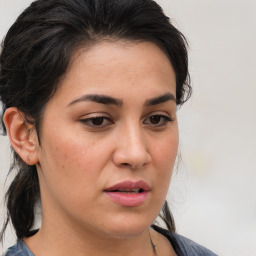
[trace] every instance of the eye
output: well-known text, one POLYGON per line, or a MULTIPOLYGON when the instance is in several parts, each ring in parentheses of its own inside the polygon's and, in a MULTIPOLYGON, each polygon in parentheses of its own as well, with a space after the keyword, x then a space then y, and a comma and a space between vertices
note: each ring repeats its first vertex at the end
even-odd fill
POLYGON ((88 118, 84 119, 81 119, 80 122, 89 127, 94 128, 104 128, 108 126, 113 124, 113 123, 110 118, 103 116, 97 116, 95 117, 88 118))
POLYGON ((159 127, 164 126, 169 122, 173 121, 173 119, 172 119, 168 116, 162 115, 156 114, 158 115, 153 115, 145 119, 143 123, 149 125, 156 127, 159 127))

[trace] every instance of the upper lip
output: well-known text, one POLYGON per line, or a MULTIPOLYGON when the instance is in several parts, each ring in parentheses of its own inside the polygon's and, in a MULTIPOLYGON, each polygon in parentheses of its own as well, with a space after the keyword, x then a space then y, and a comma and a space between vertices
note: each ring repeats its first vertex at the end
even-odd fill
POLYGON ((137 181, 133 181, 127 180, 128 181, 123 181, 116 184, 104 190, 105 191, 125 190, 134 189, 141 189, 145 191, 149 191, 150 189, 150 187, 148 183, 142 180, 137 181))

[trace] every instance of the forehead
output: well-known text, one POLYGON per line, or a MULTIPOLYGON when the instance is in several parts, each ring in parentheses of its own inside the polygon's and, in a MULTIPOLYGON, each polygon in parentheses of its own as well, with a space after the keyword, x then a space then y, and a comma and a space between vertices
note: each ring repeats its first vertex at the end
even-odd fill
POLYGON ((176 91, 176 83, 175 74, 171 64, 165 53, 156 45, 150 42, 132 42, 117 41, 113 42, 104 42, 98 43, 88 48, 83 48, 76 51, 72 58, 70 66, 64 78, 61 83, 60 88, 56 94, 66 94, 66 99, 71 99, 71 97, 78 97, 82 94, 89 93, 103 93, 118 97, 123 97, 122 91, 128 97, 127 90, 135 95, 138 93, 144 93, 146 97, 147 92, 156 94, 170 92, 175 95, 176 91))

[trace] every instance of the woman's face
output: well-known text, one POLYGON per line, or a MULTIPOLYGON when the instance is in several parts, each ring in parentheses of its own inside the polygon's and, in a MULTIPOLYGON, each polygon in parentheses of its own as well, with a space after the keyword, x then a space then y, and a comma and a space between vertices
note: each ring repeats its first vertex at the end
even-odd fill
POLYGON ((178 134, 175 97, 176 93, 176 83, 174 71, 166 55, 155 44, 148 42, 136 43, 132 42, 98 43, 88 50, 79 50, 73 57, 73 61, 58 90, 46 105, 43 118, 40 137, 41 145, 37 147, 37 152, 39 161, 37 165, 40 183, 43 213, 43 223, 52 218, 59 227, 70 227, 103 235, 114 236, 130 236, 138 234, 146 230, 158 215, 166 196, 177 152, 178 134))

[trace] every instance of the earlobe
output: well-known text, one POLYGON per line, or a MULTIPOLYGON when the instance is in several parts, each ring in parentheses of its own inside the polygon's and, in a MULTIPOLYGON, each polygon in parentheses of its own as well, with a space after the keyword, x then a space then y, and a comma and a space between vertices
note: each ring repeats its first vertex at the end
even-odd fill
POLYGON ((4 116, 4 121, 8 134, 10 142, 13 148, 17 153, 23 160, 25 162, 29 165, 34 165, 38 163, 37 146, 38 145, 36 133, 34 127, 30 124, 25 121, 24 114, 14 107, 6 109, 4 116))

